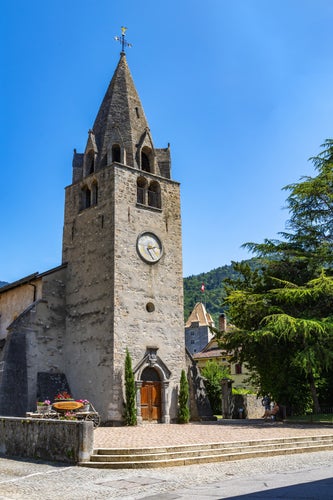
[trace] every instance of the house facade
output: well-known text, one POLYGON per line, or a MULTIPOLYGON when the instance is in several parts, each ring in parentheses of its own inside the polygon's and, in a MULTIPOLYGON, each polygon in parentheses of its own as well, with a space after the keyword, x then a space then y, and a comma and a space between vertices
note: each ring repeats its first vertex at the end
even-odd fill
MULTIPOLYGON (((211 316, 206 310, 203 304, 196 304, 186 324, 188 329, 187 333, 186 342, 190 342, 190 346, 203 345, 201 344, 206 338, 207 341, 200 351, 196 351, 191 354, 199 369, 202 370, 208 361, 214 361, 221 366, 226 368, 233 383, 234 388, 250 389, 246 380, 249 374, 244 365, 239 363, 232 362, 232 353, 221 348, 216 337, 210 330, 210 326, 214 326, 211 316), (206 323, 205 335, 202 334, 203 330, 204 322, 206 323), (194 338, 197 334, 197 340, 194 338), (193 321, 198 318, 197 322, 193 321), (196 324, 198 324, 196 329, 196 324)), ((221 314, 219 318, 219 331, 225 331, 231 328, 227 323, 226 314, 221 314)))

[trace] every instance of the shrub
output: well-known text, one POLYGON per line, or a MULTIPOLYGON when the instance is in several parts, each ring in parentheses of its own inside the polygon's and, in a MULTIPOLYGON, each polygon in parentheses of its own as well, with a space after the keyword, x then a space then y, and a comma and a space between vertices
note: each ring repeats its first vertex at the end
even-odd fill
POLYGON ((181 375, 180 383, 180 387, 178 399, 179 406, 178 411, 178 423, 188 423, 190 418, 190 413, 188 405, 189 399, 189 388, 187 378, 184 370, 182 370, 181 375))
POLYGON ((230 378, 230 374, 228 368, 219 364, 214 360, 208 360, 204 367, 201 369, 201 373, 205 380, 205 385, 210 403, 214 414, 221 414, 222 398, 221 380, 224 378, 230 378))
POLYGON ((137 424, 136 403, 136 392, 134 376, 132 368, 132 362, 130 354, 127 348, 126 350, 125 365, 125 399, 124 408, 125 406, 124 415, 124 419, 127 426, 133 426, 137 424))

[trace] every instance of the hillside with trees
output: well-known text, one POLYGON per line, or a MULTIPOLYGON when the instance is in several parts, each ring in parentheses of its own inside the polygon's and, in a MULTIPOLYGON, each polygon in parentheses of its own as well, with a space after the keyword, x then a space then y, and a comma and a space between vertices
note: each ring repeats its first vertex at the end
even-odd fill
MULTIPOLYGON (((229 265, 225 265, 204 273, 189 276, 184 278, 184 320, 186 322, 194 307, 197 302, 202 302, 213 318, 216 326, 218 325, 218 316, 224 311, 223 304, 225 297, 225 287, 224 280, 231 280, 239 276, 239 272, 235 268, 233 262, 229 265), (205 289, 203 293, 201 290, 202 284, 204 284, 205 289)), ((258 260, 254 258, 245 261, 252 270, 258 267, 258 260)))
POLYGON ((188 277, 184 278, 184 317, 185 323, 197 302, 201 302, 205 304, 207 311, 213 316, 216 326, 219 314, 222 312, 222 303, 225 295, 223 281, 226 278, 232 278, 234 275, 234 270, 232 264, 222 266, 207 272, 196 275, 192 275, 188 277), (202 284, 204 284, 205 290, 203 293, 201 290, 202 284))

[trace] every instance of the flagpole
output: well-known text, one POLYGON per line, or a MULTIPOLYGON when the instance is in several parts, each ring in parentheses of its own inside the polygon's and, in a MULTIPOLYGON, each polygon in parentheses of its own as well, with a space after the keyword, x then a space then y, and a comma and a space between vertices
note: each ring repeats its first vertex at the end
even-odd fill
MULTIPOLYGON (((205 285, 206 284, 202 283, 201 287, 201 291, 204 295, 205 293, 205 285)), ((203 301, 205 309, 206 309, 206 301, 203 301)), ((204 296, 205 298, 205 295, 204 296)))

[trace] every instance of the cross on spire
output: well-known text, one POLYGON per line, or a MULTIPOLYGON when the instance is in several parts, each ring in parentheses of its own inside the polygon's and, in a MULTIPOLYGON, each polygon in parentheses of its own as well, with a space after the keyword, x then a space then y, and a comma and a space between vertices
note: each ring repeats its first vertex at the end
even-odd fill
POLYGON ((124 54, 125 52, 125 47, 132 47, 132 44, 127 42, 125 39, 125 35, 127 30, 127 28, 123 26, 121 28, 122 33, 121 37, 117 36, 114 37, 115 40, 120 42, 122 46, 122 52, 120 53, 124 54))

